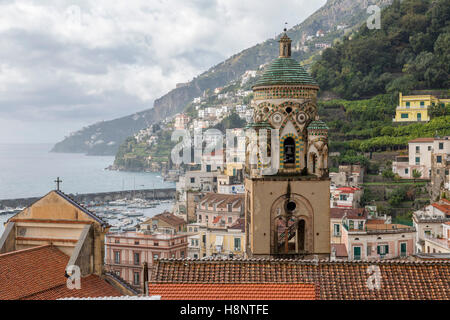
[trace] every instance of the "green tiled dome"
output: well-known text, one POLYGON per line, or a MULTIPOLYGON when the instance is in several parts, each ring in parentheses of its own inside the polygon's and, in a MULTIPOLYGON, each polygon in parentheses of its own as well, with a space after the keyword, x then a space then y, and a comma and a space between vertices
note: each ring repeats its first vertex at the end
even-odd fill
POLYGON ((326 124, 322 121, 320 120, 316 120, 311 122, 307 129, 309 130, 314 129, 329 130, 329 129, 326 124))
POLYGON ((317 83, 305 70, 297 61, 289 57, 282 57, 275 60, 268 68, 254 86, 255 87, 259 86, 276 85, 294 85, 299 84, 314 85, 318 85, 317 83))

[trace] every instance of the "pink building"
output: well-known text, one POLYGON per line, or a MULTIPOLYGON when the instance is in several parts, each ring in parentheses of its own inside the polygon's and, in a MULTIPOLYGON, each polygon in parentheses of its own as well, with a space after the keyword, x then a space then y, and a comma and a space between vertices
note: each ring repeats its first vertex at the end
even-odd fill
POLYGON ((106 261, 105 266, 108 271, 113 272, 135 287, 142 287, 143 282, 142 269, 142 263, 147 262, 150 268, 155 260, 161 258, 182 258, 187 257, 187 235, 183 234, 155 233, 150 233, 148 230, 143 232, 110 233, 106 235, 106 261))

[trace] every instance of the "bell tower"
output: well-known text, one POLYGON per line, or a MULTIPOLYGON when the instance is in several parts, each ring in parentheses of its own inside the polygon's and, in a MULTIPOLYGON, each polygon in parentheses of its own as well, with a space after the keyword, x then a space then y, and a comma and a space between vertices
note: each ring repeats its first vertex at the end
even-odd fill
POLYGON ((328 127, 319 118, 317 112, 317 93, 320 87, 298 62, 291 58, 291 39, 287 36, 286 28, 279 41, 279 57, 271 64, 253 87, 254 97, 252 104, 254 111, 254 123, 248 125, 247 129, 257 136, 259 149, 247 146, 245 173, 247 254, 251 257, 282 257, 311 258, 317 255, 321 257, 330 257, 330 180, 328 176, 328 127), (270 164, 262 159, 261 149, 266 148, 265 157, 270 156, 270 164), (260 139, 263 131, 267 131, 267 140, 260 139), (269 131, 278 132, 275 140, 269 131))

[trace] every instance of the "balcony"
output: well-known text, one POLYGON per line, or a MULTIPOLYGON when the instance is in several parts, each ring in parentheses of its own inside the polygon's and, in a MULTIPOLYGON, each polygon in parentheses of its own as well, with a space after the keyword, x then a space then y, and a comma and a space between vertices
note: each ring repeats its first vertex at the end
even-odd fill
POLYGON ((141 264, 143 264, 139 261, 135 261, 123 260, 118 261, 114 259, 106 259, 105 264, 109 265, 124 266, 141 268, 141 264))

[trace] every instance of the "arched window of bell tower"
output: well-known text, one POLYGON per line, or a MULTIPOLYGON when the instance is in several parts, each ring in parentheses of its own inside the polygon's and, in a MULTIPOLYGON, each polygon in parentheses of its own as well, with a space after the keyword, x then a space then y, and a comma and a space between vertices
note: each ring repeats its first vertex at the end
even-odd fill
POLYGON ((295 140, 291 137, 287 137, 284 141, 283 147, 284 151, 284 163, 287 164, 295 164, 296 154, 296 147, 295 140))

